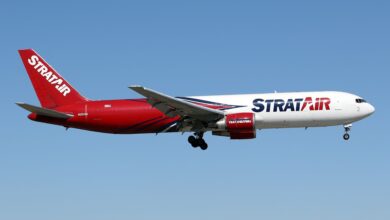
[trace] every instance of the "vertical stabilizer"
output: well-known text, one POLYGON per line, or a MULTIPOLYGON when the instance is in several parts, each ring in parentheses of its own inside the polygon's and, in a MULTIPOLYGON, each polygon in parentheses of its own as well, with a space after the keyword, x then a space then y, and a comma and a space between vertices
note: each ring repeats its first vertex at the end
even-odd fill
POLYGON ((25 49, 23 50, 19 50, 19 53, 33 86, 37 96, 40 102, 42 107, 47 108, 55 108, 59 106, 71 104, 81 102, 87 101, 87 99, 79 94, 80 93, 76 90, 40 56, 32 49, 25 49))

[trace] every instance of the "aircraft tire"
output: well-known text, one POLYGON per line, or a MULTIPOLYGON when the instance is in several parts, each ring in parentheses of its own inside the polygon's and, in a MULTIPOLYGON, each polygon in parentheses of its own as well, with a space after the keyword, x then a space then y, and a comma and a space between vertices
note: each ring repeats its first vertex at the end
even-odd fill
POLYGON ((191 136, 188 137, 188 141, 191 145, 191 146, 195 148, 198 147, 198 141, 195 137, 191 135, 191 136))
POLYGON ((206 150, 208 148, 208 144, 202 139, 199 139, 199 143, 200 147, 202 150, 206 150))

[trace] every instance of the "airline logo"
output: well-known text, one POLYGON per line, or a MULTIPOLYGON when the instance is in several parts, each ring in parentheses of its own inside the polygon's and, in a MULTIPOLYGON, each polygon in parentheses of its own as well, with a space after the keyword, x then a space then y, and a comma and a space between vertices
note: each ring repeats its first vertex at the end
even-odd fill
POLYGON ((51 71, 49 69, 45 64, 40 61, 38 56, 32 54, 31 58, 28 59, 28 63, 36 69, 38 73, 42 76, 51 84, 64 96, 65 96, 71 92, 71 90, 65 83, 63 79, 62 79, 51 71))
POLYGON ((330 106, 331 100, 327 97, 317 98, 313 99, 312 97, 308 97, 304 98, 286 99, 288 100, 280 99, 267 99, 265 100, 260 98, 252 101, 254 106, 252 109, 253 112, 271 112, 304 111, 315 111, 330 110, 330 106))
POLYGON ((245 119, 247 118, 240 119, 241 118, 237 119, 234 119, 228 120, 228 123, 231 124, 241 124, 252 123, 252 120, 250 119, 245 119))

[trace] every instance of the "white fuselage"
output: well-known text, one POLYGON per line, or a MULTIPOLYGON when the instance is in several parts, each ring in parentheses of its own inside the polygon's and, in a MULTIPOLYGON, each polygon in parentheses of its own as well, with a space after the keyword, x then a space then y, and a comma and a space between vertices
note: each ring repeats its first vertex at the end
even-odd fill
POLYGON ((201 96, 191 97, 195 99, 204 100, 216 103, 221 103, 237 107, 224 110, 227 114, 243 112, 248 112, 255 113, 255 129, 274 128, 311 127, 345 125, 362 119, 372 114, 375 110, 373 106, 360 97, 346 92, 325 91, 323 92, 303 92, 281 93, 248 94, 236 95, 201 96))

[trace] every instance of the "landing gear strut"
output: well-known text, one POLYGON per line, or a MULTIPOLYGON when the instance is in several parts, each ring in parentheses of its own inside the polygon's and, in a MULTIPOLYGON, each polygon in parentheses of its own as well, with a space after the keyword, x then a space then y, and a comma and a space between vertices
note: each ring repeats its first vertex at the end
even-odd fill
POLYGON ((209 147, 208 146, 204 139, 203 138, 203 132, 196 132, 193 137, 192 135, 188 137, 188 141, 194 148, 199 147, 203 150, 205 150, 209 147))
POLYGON ((345 140, 349 140, 350 136, 348 133, 351 129, 352 125, 353 124, 347 124, 349 125, 344 125, 344 128, 345 132, 343 136, 344 141, 345 140))

